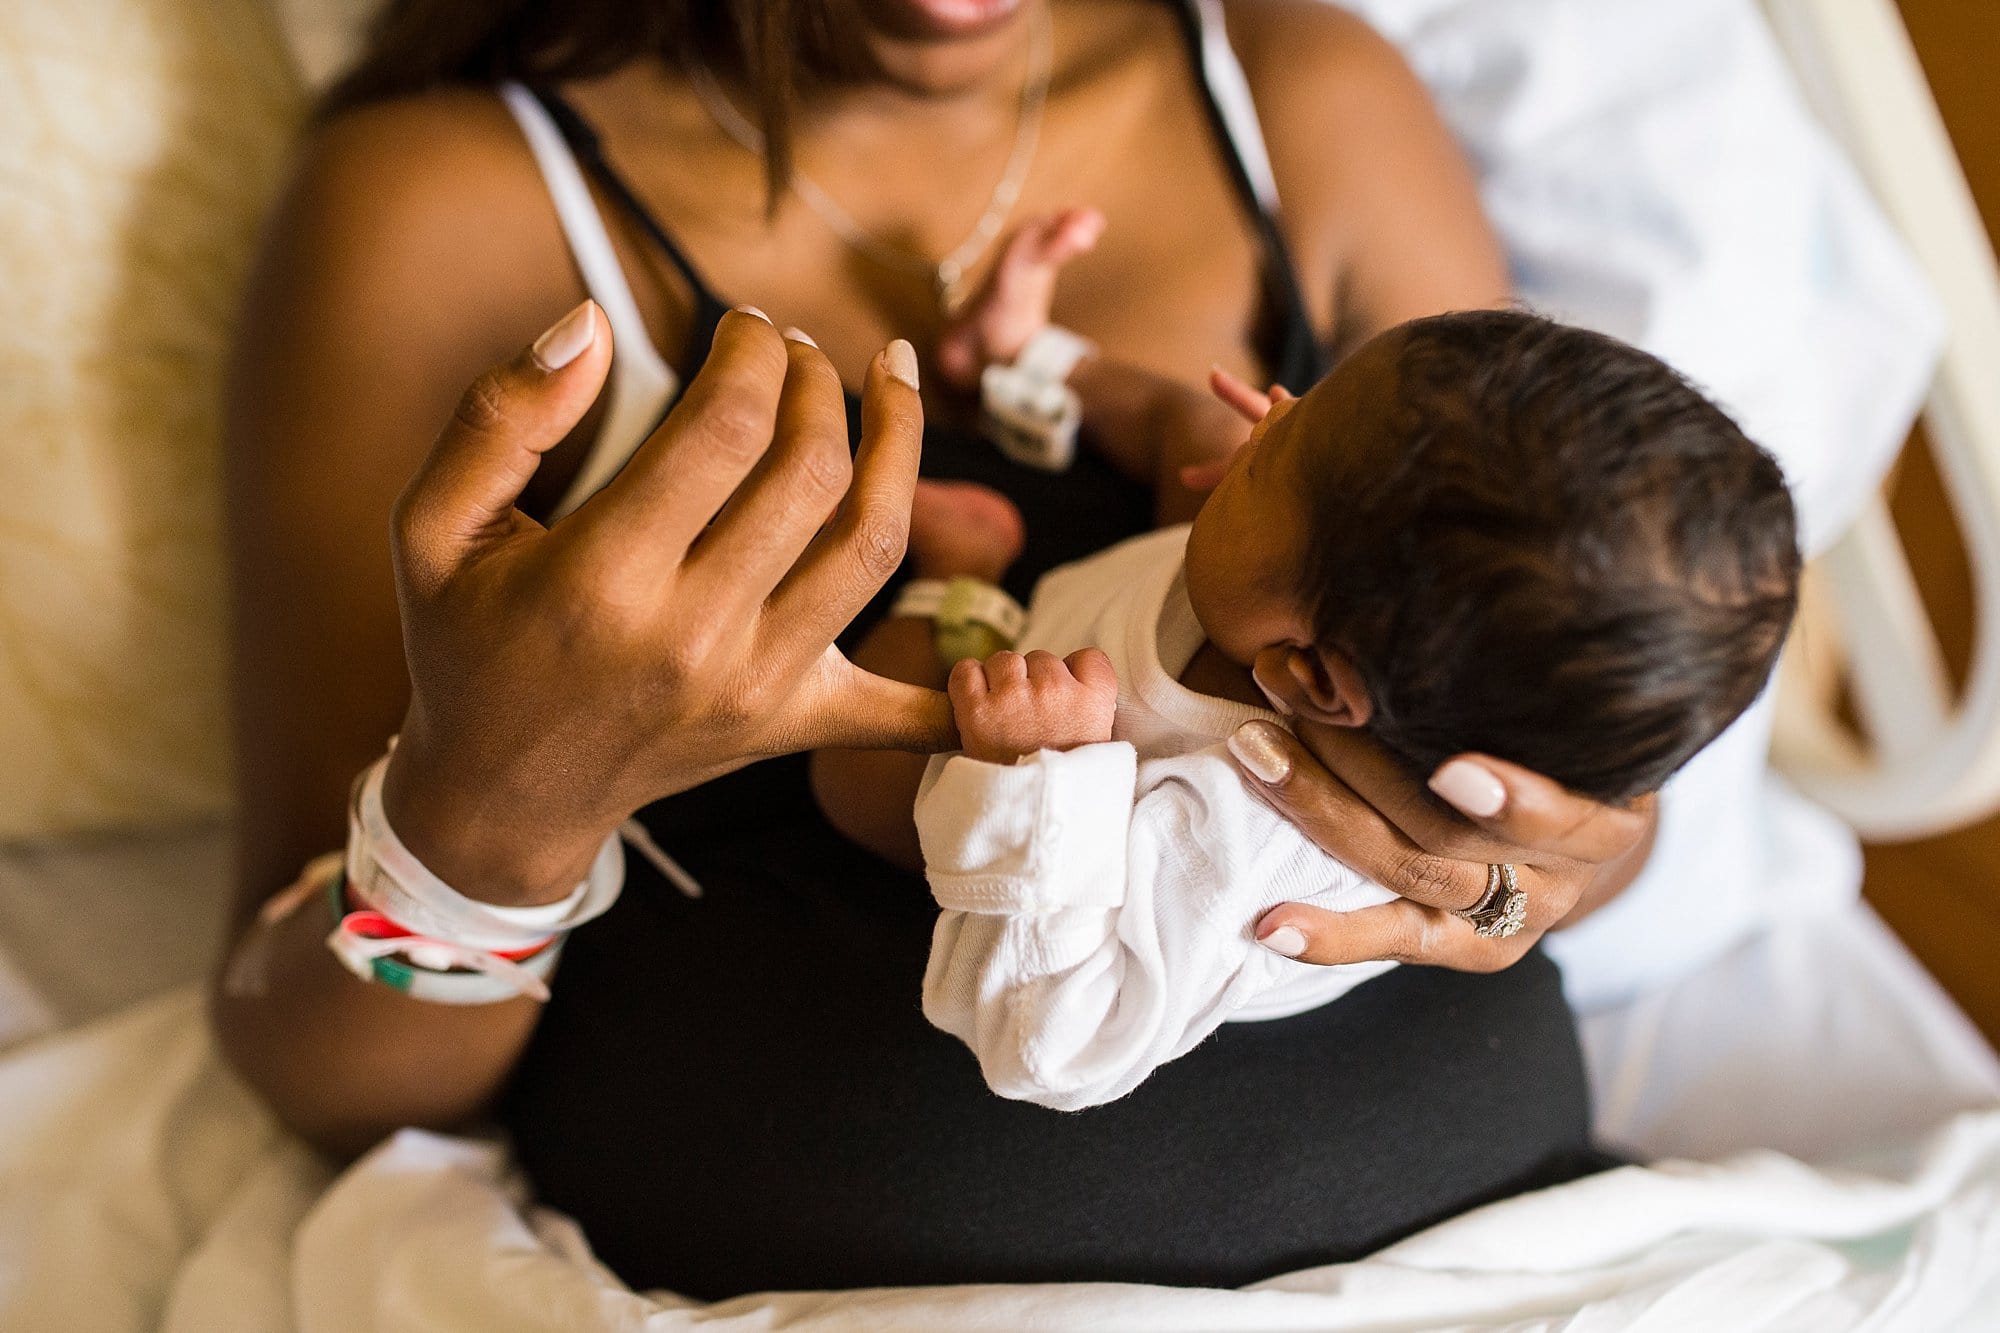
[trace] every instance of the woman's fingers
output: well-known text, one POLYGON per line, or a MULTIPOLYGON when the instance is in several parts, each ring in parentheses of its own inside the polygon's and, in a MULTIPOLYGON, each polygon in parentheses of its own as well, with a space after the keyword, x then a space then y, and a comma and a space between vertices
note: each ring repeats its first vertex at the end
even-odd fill
POLYGON ((686 565, 698 588, 716 580, 761 601, 793 565, 847 493, 852 473, 842 384, 830 361, 806 335, 788 329, 783 336, 789 364, 776 412, 772 443, 739 489, 696 543, 686 565))
POLYGON ((513 507, 546 451, 564 439, 588 411, 610 365, 611 337, 598 308, 588 299, 568 313, 512 361, 488 371, 472 384, 398 502, 394 527, 400 570, 419 589, 446 578, 481 537, 510 530, 520 520, 513 507))
POLYGON ((651 571, 678 564, 693 543, 758 463, 772 442, 789 360, 784 339, 762 313, 746 307, 726 313, 717 328, 709 356, 666 418, 619 473, 577 516, 593 525, 593 538, 626 554, 643 555, 651 571))
POLYGON ((1319 965, 1336 965, 1378 960, 1448 967, 1463 971, 1495 971, 1510 965, 1528 951, 1536 935, 1525 932, 1507 940, 1481 938, 1470 922, 1447 911, 1406 899, 1348 912, 1334 912, 1301 904, 1284 904, 1266 913, 1253 928, 1260 943, 1284 956, 1319 965))
POLYGON ((1650 795, 1625 806, 1602 803, 1572 792, 1534 771, 1486 755, 1461 755, 1443 764, 1430 780, 1431 789, 1499 841, 1552 856, 1602 865, 1632 849, 1652 824, 1651 807, 1656 798, 1650 795))
MULTIPOLYGON (((1457 911, 1476 905, 1486 892, 1487 864, 1479 850, 1457 847, 1440 850, 1419 845, 1385 814, 1318 761, 1294 736, 1269 722, 1253 721, 1239 728, 1227 742, 1252 789, 1325 851, 1393 892, 1420 904, 1457 911)), ((1476 831, 1468 828, 1469 841, 1486 842, 1476 831)))
POLYGON ((873 359, 864 384, 861 439, 852 463, 852 479, 844 501, 767 603, 765 616, 772 649, 788 643, 800 650, 818 651, 845 627, 902 563, 922 446, 923 415, 915 350, 908 342, 898 338, 873 359))

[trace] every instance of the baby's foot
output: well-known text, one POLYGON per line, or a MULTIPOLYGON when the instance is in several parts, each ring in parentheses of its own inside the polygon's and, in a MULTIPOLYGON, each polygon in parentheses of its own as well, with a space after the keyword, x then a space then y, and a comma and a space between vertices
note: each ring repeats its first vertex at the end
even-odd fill
POLYGON ((960 388, 976 388, 982 370, 990 363, 1011 363, 1031 337, 1049 323, 1056 279, 1063 265, 1094 248, 1106 227, 1103 214, 1092 208, 1071 208, 1023 223, 1008 242, 996 266, 978 292, 945 328, 938 346, 938 364, 946 379, 960 388))
POLYGON ((980 484, 966 482, 918 481, 913 499, 908 545, 918 573, 921 577, 947 579, 964 575, 996 584, 1021 553, 1025 539, 1025 526, 1018 508, 1001 493, 980 484))

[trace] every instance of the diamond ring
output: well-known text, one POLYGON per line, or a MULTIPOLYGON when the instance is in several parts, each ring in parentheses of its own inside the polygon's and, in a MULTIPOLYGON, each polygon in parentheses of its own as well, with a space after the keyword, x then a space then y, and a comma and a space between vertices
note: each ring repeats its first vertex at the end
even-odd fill
POLYGON ((1454 913, 1474 925, 1476 935, 1482 938, 1505 939, 1519 932, 1524 925, 1527 905, 1527 893, 1520 888, 1515 868, 1511 863, 1490 864, 1486 893, 1476 905, 1454 913))

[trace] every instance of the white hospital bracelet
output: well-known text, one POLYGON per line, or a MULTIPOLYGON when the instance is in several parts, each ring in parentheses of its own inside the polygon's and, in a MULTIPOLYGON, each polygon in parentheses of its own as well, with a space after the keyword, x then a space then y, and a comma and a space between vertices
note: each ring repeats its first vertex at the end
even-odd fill
POLYGON ((1010 365, 990 364, 980 375, 984 430, 1002 453, 1017 463, 1045 471, 1064 472, 1073 462, 1076 436, 1081 423, 1081 402, 1066 381, 1078 362, 1097 351, 1096 345, 1071 331, 1050 324, 1031 337, 1010 365))
POLYGON ((604 914, 618 898, 625 880, 622 843, 616 833, 607 836, 585 878, 562 904, 566 909, 553 916, 540 909, 506 909, 465 897, 432 873, 402 843, 388 823, 382 802, 382 787, 388 759, 386 754, 359 777, 350 809, 350 828, 345 860, 347 885, 354 898, 415 935, 477 950, 508 951, 530 947, 604 914))
POLYGON ((1058 383, 1066 382, 1074 367, 1082 360, 1097 353, 1098 349, 1094 342, 1068 329, 1055 325, 1046 325, 1029 338, 1015 358, 1013 364, 1016 368, 1058 383))
POLYGON ((916 579, 905 585, 891 611, 894 616, 932 619, 933 638, 940 660, 949 665, 968 657, 983 659, 1015 645, 1026 627, 1027 613, 1005 590, 980 580, 962 576, 950 580, 916 579))

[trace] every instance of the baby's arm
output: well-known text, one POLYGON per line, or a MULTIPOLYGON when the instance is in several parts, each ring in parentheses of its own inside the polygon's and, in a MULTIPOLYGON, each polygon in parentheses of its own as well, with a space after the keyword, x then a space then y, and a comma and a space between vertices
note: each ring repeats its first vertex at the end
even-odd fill
MULTIPOLYGON (((1098 352, 1085 358, 1072 370, 1068 383, 1077 394, 1090 447, 1128 476, 1155 488, 1161 523, 1190 518, 1199 500, 1181 484, 1181 469, 1228 457, 1248 432, 1234 413, 1197 389, 1098 352)), ((1024 223, 1013 235, 986 283, 941 335, 936 356, 947 379, 962 389, 977 390, 986 365, 1013 362, 1028 341, 1050 323, 1057 278, 1062 267, 1096 246, 1105 222, 1095 209, 1072 208, 1024 223)))
MULTIPOLYGON (((970 755, 932 762, 916 807, 931 888, 941 907, 923 990, 926 1017, 971 1047, 991 1088, 1005 1096, 1069 1111, 1119 1098, 1242 1009, 1291 982, 1310 986, 1310 1003, 1331 999, 1334 974, 1284 960, 1255 944, 1249 930, 1260 909, 1285 900, 1313 899, 1341 911, 1390 898, 1329 858, 1250 795, 1219 748, 1139 765, 1132 747, 1120 742, 1034 749, 1037 727, 1008 721, 1033 714, 1034 685, 1015 658, 998 688, 973 664, 962 662, 953 677, 953 703, 970 755)), ((1074 694, 1052 656, 1044 664, 1042 693, 1057 701, 1074 694)), ((1382 969, 1372 964, 1344 975, 1352 985, 1382 969)))
MULTIPOLYGON (((820 750, 810 760, 811 785, 822 814, 849 839, 908 870, 922 866, 911 808, 926 765, 926 756, 889 751, 820 750)), ((912 561, 920 578, 948 579, 963 575, 996 584, 1020 553, 1024 534, 1019 511, 999 493, 972 483, 920 481, 913 501, 909 543, 912 561)), ((928 617, 890 616, 872 628, 852 655, 856 664, 881 676, 943 689, 947 675, 934 642, 934 622, 928 617)))

